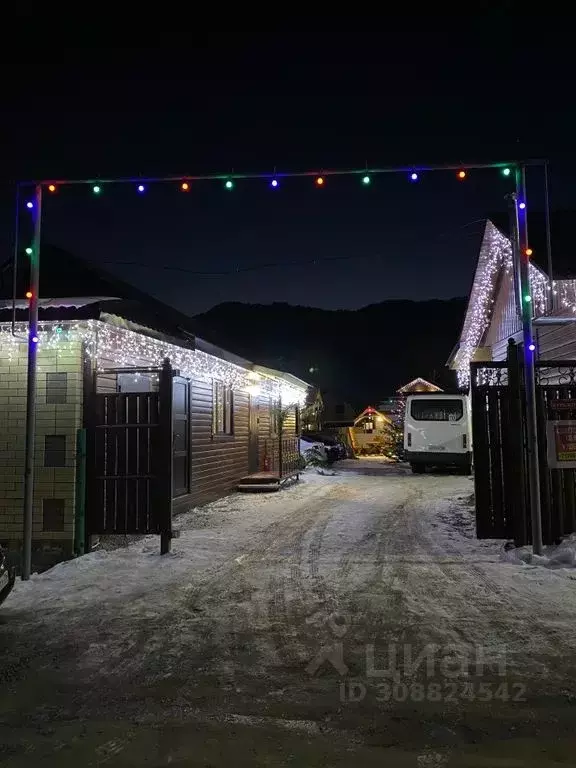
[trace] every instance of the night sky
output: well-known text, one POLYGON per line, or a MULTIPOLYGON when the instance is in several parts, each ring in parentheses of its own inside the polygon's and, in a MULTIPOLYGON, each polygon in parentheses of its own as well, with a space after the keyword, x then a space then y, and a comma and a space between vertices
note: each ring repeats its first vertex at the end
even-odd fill
MULTIPOLYGON (((188 52, 177 56, 158 49, 88 50, 62 49, 42 67, 42 93, 35 101, 17 79, 5 95, 6 119, 0 207, 0 256, 7 259, 12 236, 13 192, 10 183, 16 179, 214 173, 291 171, 508 160, 536 157, 550 158, 553 207, 576 207, 573 81, 543 70, 538 61, 523 67, 521 78, 511 67, 517 52, 496 45, 489 59, 455 49, 410 61, 382 54, 309 57, 279 48, 271 59, 266 49, 188 52)), ((45 201, 44 239, 102 265, 191 315, 224 301, 268 302, 279 301, 336 309, 351 309, 392 298, 445 298, 468 294, 481 230, 479 221, 492 211, 504 210, 511 183, 496 170, 471 172, 464 183, 452 172, 422 174, 419 183, 410 183, 407 174, 374 177, 370 186, 362 186, 361 177, 331 177, 320 190, 307 178, 282 179, 277 190, 262 180, 238 181, 230 192, 218 181, 192 183, 190 193, 180 193, 177 184, 153 184, 140 196, 133 186, 103 185, 99 198, 88 187, 65 187, 45 201)), ((531 206, 542 206, 542 181, 536 170, 529 175, 531 206)))

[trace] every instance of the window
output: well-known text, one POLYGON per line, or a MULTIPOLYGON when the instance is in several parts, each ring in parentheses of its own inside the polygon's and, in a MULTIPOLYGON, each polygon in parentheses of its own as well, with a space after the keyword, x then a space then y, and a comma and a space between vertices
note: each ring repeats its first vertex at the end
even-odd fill
POLYGON ((67 373, 63 372, 63 373, 50 372, 46 374, 46 404, 53 404, 66 403, 67 395, 67 373))
POLYGON ((413 400, 411 406, 411 415, 415 420, 424 421, 457 421, 461 419, 463 415, 463 404, 462 400, 456 399, 451 400, 443 399, 422 399, 418 398, 413 400))
POLYGON ((158 377, 154 374, 139 373, 133 374, 117 373, 117 391, 123 393, 150 392, 158 391, 158 377))
POLYGON ((60 532, 64 531, 64 523, 65 503, 64 499, 45 498, 42 505, 43 521, 43 531, 54 532, 60 532))
POLYGON ((213 381, 213 434, 233 434, 233 397, 232 388, 219 381, 213 381))
POLYGON ((44 460, 44 467, 64 467, 66 464, 66 435, 45 435, 44 460))

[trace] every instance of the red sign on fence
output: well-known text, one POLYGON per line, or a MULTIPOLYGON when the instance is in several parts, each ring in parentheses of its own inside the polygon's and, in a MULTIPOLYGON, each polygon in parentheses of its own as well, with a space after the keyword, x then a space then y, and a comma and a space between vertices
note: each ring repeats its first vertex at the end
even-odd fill
POLYGON ((554 468, 565 469, 576 468, 576 420, 555 420, 547 422, 548 463, 550 467, 554 468))
POLYGON ((576 411, 576 399, 566 400, 553 400, 549 401, 549 405, 552 410, 559 411, 576 411))

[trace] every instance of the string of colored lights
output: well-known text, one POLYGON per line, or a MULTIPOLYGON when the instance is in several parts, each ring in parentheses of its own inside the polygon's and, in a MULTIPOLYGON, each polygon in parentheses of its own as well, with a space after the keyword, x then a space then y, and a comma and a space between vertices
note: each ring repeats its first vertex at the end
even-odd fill
MULTIPOLYGON (((512 248, 510 240, 501 233, 489 220, 482 243, 473 287, 461 337, 460 346, 455 357, 455 362, 459 386, 468 387, 470 375, 470 365, 489 325, 496 293, 498 276, 504 270, 504 278, 512 283, 512 248)), ((531 262, 529 266, 530 295, 523 298, 533 304, 533 317, 539 317, 548 313, 552 307, 549 278, 531 262)), ((554 281, 552 291, 556 294, 559 305, 566 310, 576 313, 576 279, 554 281)))
MULTIPOLYGON (((357 176, 364 186, 369 186, 375 176, 387 174, 405 174, 410 182, 419 182, 422 174, 437 171, 454 171, 457 180, 462 181, 468 178, 470 170, 497 169, 506 177, 511 177, 515 162, 508 162, 429 165, 394 167, 382 167, 312 171, 259 172, 249 173, 186 174, 175 176, 164 176, 72 179, 56 179, 20 182, 18 186, 25 187, 41 185, 50 193, 56 194, 61 186, 78 185, 91 185, 93 194, 100 195, 103 191, 104 185, 123 184, 132 184, 138 194, 145 194, 149 185, 162 182, 177 184, 182 192, 189 192, 196 181, 221 181, 227 190, 233 190, 237 182, 243 180, 263 180, 274 189, 279 189, 282 181, 292 178, 312 178, 316 187, 324 187, 331 177, 346 176, 357 176)), ((538 166, 546 164, 544 160, 532 160, 522 164, 538 166)), ((27 201, 26 206, 31 209, 34 205, 32 201, 27 201)))
MULTIPOLYGON (((264 180, 274 189, 280 187, 282 181, 291 178, 311 178, 317 188, 323 188, 332 177, 345 176, 358 176, 363 186, 369 186, 375 176, 383 174, 405 174, 411 183, 419 182, 423 173, 438 171, 454 172, 456 180, 465 181, 473 170, 496 169, 505 177, 511 177, 518 164, 514 162, 494 162, 490 163, 472 163, 371 168, 336 170, 259 173, 224 173, 195 175, 189 174, 176 176, 69 179, 21 182, 18 187, 40 186, 55 195, 60 187, 71 185, 91 185, 93 194, 101 195, 104 185, 133 184, 138 194, 145 194, 149 185, 162 182, 178 184, 181 192, 189 192, 196 181, 221 181, 226 190, 233 190, 239 180, 264 180)), ((484 264, 479 286, 474 289, 477 295, 471 298, 472 311, 467 320, 471 330, 459 353, 459 381, 464 384, 469 376, 468 365, 489 320, 488 302, 494 301, 492 297, 495 277, 503 264, 508 273, 511 269, 511 249, 509 241, 494 228, 493 243, 487 248, 490 256, 484 264)), ((534 313, 543 314, 548 306, 547 291, 551 290, 545 276, 531 264, 530 269, 530 294, 524 297, 525 302, 534 302, 534 313)), ((572 300, 573 291, 562 284, 560 288, 562 306, 576 307, 572 300)), ((522 166, 545 166, 545 160, 522 161, 522 166)), ((34 201, 28 200, 25 205, 29 209, 34 209, 34 201)), ((523 200, 518 206, 523 210, 526 206, 523 200)), ((32 256, 33 250, 27 247, 26 253, 32 256)), ((532 255, 531 249, 526 248, 526 256, 532 255)))
MULTIPOLYGON (((165 358, 169 358, 173 368, 180 370, 183 376, 210 382, 216 379, 237 390, 254 392, 255 386, 263 394, 276 399, 280 397, 284 405, 305 404, 306 389, 296 387, 281 379, 255 372, 196 349, 189 349, 100 320, 80 321, 50 321, 40 322, 38 328, 38 339, 41 350, 55 350, 71 353, 80 353, 80 344, 85 343, 88 356, 95 361, 100 371, 111 364, 123 368, 147 365, 160 367, 165 358)), ((9 351, 9 359, 18 353, 19 345, 26 343, 13 336, 10 323, 0 323, 1 346, 9 351)), ((16 331, 25 336, 27 332, 27 324, 17 324, 16 331)))

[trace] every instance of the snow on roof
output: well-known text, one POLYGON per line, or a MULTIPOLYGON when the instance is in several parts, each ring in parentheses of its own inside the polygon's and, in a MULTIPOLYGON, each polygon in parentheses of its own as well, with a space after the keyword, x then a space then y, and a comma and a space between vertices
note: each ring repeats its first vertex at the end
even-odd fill
POLYGON ((397 392, 402 394, 415 391, 419 391, 418 388, 423 387, 425 391, 435 392, 442 391, 441 388, 424 379, 420 377, 416 378, 397 390, 397 392))
MULTIPOLYGON (((74 297, 52 298, 39 298, 38 305, 40 309, 55 308, 78 308, 105 301, 116 301, 121 300, 117 297, 109 297, 99 296, 97 297, 74 297)), ((26 299, 16 299, 14 306, 18 309, 27 309, 30 302, 26 299)), ((0 302, 0 309, 12 309, 12 299, 2 299, 0 302)))
POLYGON ((390 424, 392 423, 390 418, 382 412, 377 410, 370 406, 368 406, 358 415, 354 421, 354 426, 363 418, 367 416, 375 416, 379 417, 386 422, 390 424))

